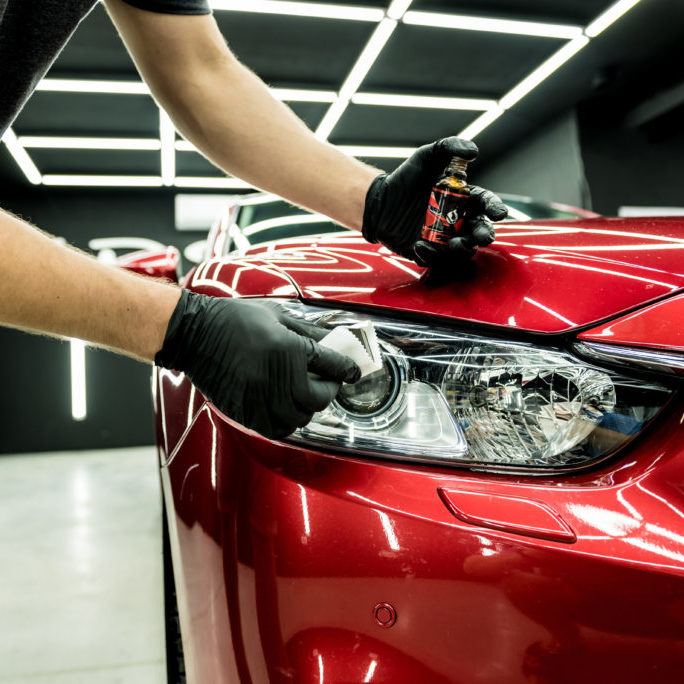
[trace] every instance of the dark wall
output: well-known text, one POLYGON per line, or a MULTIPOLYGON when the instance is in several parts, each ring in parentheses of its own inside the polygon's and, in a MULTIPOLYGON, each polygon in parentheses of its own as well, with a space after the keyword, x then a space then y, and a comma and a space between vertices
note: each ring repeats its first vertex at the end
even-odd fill
POLYGON ((676 110, 646 126, 636 128, 628 126, 618 112, 612 122, 596 115, 596 111, 593 106, 584 109, 580 118, 582 148, 588 182, 591 188, 595 211, 613 216, 621 205, 684 207, 684 194, 681 181, 684 167, 684 130, 681 125, 684 120, 684 108, 676 110))
MULTIPOLYGON (((87 416, 84 421, 75 422, 71 415, 70 350, 68 343, 0 327, 0 370, 4 389, 0 396, 0 453, 113 447, 152 444, 153 438, 150 393, 150 366, 102 350, 90 349, 86 350, 87 416)), ((133 236, 150 238, 182 247, 203 236, 196 233, 180 233, 174 230, 173 209, 173 192, 65 190, 40 188, 4 187, 0 188, 0 207, 19 215, 52 234, 61 237, 82 248, 87 248, 88 240, 95 237, 133 236)))
POLYGON ((475 164, 473 171, 473 177, 476 183, 499 192, 530 196, 534 199, 549 202, 560 202, 580 207, 590 208, 575 112, 570 111, 541 127, 535 134, 528 136, 518 144, 496 159, 491 159, 480 171, 475 164))

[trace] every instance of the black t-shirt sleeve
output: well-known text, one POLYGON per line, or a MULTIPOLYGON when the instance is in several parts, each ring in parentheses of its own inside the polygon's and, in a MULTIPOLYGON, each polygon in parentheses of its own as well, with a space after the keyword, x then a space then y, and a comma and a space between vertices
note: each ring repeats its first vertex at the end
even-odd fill
POLYGON ((146 10, 159 13, 173 14, 196 15, 210 14, 209 0, 123 0, 128 4, 140 9, 146 10))

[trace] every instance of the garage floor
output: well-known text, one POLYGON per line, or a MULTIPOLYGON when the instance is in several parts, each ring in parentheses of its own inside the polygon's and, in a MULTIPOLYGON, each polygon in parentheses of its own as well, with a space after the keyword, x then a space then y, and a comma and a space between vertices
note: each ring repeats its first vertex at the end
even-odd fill
POLYGON ((162 684, 165 680, 159 483, 155 451, 151 448, 11 456, 0 456, 0 682, 18 684, 162 684))

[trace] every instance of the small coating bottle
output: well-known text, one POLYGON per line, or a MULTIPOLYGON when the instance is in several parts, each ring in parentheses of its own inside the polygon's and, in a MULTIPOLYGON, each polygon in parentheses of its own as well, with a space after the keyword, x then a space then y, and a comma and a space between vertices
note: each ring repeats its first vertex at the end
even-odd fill
POLYGON ((466 205, 470 195, 470 190, 466 182, 466 173, 468 161, 455 155, 445 170, 445 174, 432 189, 421 238, 436 247, 441 245, 446 247, 450 239, 456 236, 463 223, 466 205))

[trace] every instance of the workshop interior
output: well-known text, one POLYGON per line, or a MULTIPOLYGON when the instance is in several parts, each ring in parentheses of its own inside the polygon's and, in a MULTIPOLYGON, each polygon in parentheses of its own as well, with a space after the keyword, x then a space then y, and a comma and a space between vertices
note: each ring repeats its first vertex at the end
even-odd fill
MULTIPOLYGON (((454 135, 477 143, 478 156, 438 170, 427 217, 448 190, 467 202, 478 187, 494 191, 508 208, 493 241, 456 258, 422 261, 419 247, 405 254, 222 171, 182 135, 138 72, 102 1, 89 11, 0 141, 0 208, 73 246, 110 268, 171 282, 199 295, 253 302, 324 345, 354 359, 362 375, 289 435, 265 436, 220 411, 188 374, 110 352, 76 338, 54 338, 0 325, 0 573, 0 684, 312 682, 472 683, 679 682, 684 664, 684 238, 684 78, 681 55, 684 2, 667 0, 208 0, 229 49, 323 142, 389 175, 425 145, 454 135)), ((437 218, 456 236, 468 209, 446 213, 437 218)), ((423 227, 435 253, 447 244, 423 227)), ((331 195, 345 191, 333 172, 328 179, 331 195)))

